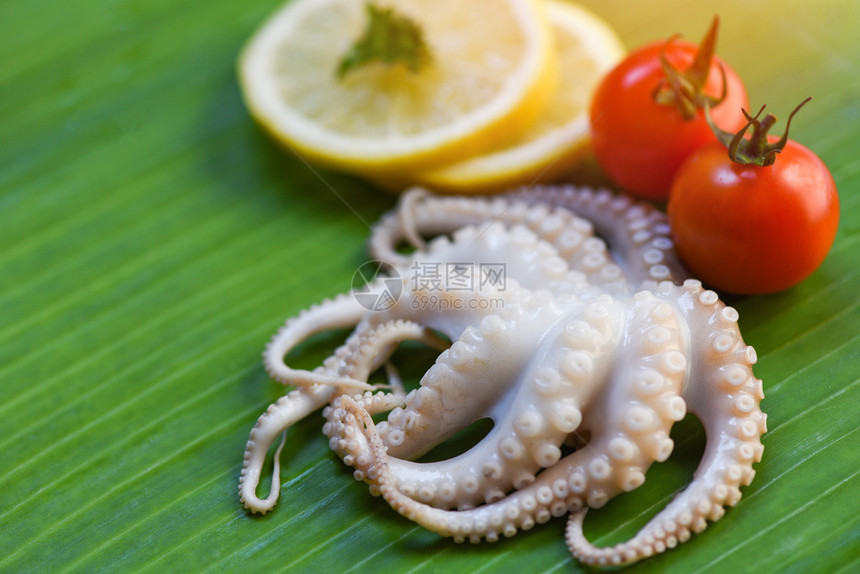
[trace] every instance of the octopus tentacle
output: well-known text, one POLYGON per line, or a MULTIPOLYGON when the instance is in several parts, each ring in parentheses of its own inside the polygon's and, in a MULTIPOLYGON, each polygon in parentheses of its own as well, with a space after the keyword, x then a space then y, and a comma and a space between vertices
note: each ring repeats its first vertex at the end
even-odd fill
POLYGON ((294 390, 277 400, 261 415, 253 428, 247 441, 239 483, 239 494, 245 508, 257 513, 266 513, 274 507, 279 496, 280 482, 280 473, 279 458, 281 447, 277 449, 274 458, 274 467, 270 491, 266 499, 260 499, 256 493, 262 470, 269 448, 278 435, 284 435, 281 446, 285 438, 286 429, 323 406, 330 398, 335 388, 323 384, 294 390))
MULTIPOLYGON (((684 394, 689 410, 702 420, 707 438, 705 453, 691 483, 631 539, 607 548, 597 548, 589 543, 582 532, 584 511, 571 516, 567 530, 567 542, 572 553, 582 562, 601 565, 626 563, 661 552, 689 539, 693 532, 702 532, 707 526, 707 520, 716 521, 723 516, 725 506, 734 506, 741 498, 740 486, 749 485, 755 474, 753 464, 761 460, 763 448, 760 438, 766 431, 766 415, 760 411, 759 403, 763 396, 761 381, 753 375, 752 366, 756 360, 755 351, 744 343, 737 325, 738 314, 734 309, 723 304, 713 291, 704 290, 698 280, 686 280, 678 300, 692 336, 691 344, 692 352, 691 370, 700 377, 687 388, 684 394), (705 364, 717 365, 709 370, 704 368, 705 364)), ((664 293, 674 290, 662 283, 659 290, 664 293)))
POLYGON ((536 186, 510 194, 512 198, 534 204, 542 204, 565 208, 592 222, 597 233, 606 240, 629 277, 639 282, 668 280, 679 283, 691 275, 675 251, 666 215, 647 203, 635 200, 628 196, 615 194, 606 189, 595 190, 584 186, 563 185, 559 186, 536 186))
POLYGON ((593 436, 587 446, 568 458, 567 475, 574 492, 581 492, 586 505, 595 508, 603 506, 610 498, 621 492, 636 489, 645 481, 645 474, 651 463, 666 461, 675 446, 669 435, 672 424, 686 415, 686 403, 680 395, 687 372, 688 344, 676 311, 647 290, 634 294, 624 340, 619 346, 621 357, 605 390, 586 415, 582 426, 593 436))
POLYGON ((418 227, 415 221, 418 211, 418 203, 429 196, 429 192, 421 188, 414 188, 412 191, 402 194, 398 202, 398 206, 397 211, 399 227, 402 230, 403 238, 411 244, 415 249, 424 249, 426 246, 426 242, 417 231, 418 227))
POLYGON ((312 335, 322 332, 356 325, 368 311, 360 305, 351 293, 346 293, 313 306, 290 319, 286 323, 272 338, 263 352, 263 364, 267 372, 273 379, 282 383, 300 386, 311 386, 316 384, 349 386, 361 390, 373 388, 363 382, 320 372, 291 368, 285 364, 284 359, 291 350, 312 335))
MULTIPOLYGON (((656 364, 667 372, 659 377, 663 384, 654 384, 655 377, 642 373, 650 373, 653 366, 640 365, 619 374, 619 382, 628 382, 625 395, 631 405, 628 415, 607 425, 595 440, 541 473, 535 481, 500 500, 470 509, 454 511, 437 508, 415 500, 399 490, 385 447, 368 414, 351 397, 342 397, 345 423, 353 426, 367 438, 374 459, 365 473, 369 480, 375 480, 378 491, 395 510, 428 529, 461 542, 467 539, 475 543, 483 538, 493 542, 501 536, 511 537, 520 529, 527 530, 556 516, 579 510, 589 503, 602 504, 609 492, 629 489, 638 485, 635 477, 642 476, 660 449, 653 449, 654 439, 641 426, 643 409, 648 408, 654 414, 652 430, 661 430, 666 433, 673 422, 684 416, 684 410, 678 392, 683 376, 669 355, 659 354, 654 357, 656 364)), ((611 415, 610 401, 605 401, 600 409, 604 418, 611 415)))
MULTIPOLYGON (((526 226, 520 224, 506 225, 497 221, 492 221, 479 225, 467 225, 456 230, 450 238, 443 235, 433 239, 425 252, 415 257, 414 261, 419 265, 424 261, 468 261, 471 265, 504 264, 504 277, 509 284, 496 288, 492 284, 485 287, 486 292, 497 297, 502 295, 499 291, 512 291, 518 286, 534 291, 548 291, 559 296, 572 295, 582 299, 596 296, 605 292, 600 287, 591 285, 585 273, 573 270, 554 246, 542 239, 526 226)), ((602 248, 598 242, 595 248, 602 248)))
POLYGON ((408 265, 410 258, 397 252, 396 247, 403 239, 447 234, 466 226, 494 222, 508 226, 523 225, 557 250, 559 255, 567 261, 571 269, 585 273, 590 283, 621 293, 629 293, 630 287, 621 269, 612 259, 603 240, 594 236, 592 224, 563 207, 555 208, 540 204, 531 205, 525 201, 508 198, 448 197, 432 196, 419 187, 405 192, 404 199, 395 211, 383 216, 375 226, 369 245, 371 256, 400 267, 408 265), (401 213, 405 206, 409 208, 408 216, 401 213), (419 201, 421 209, 414 207, 419 201))
MULTIPOLYGON (((323 427, 323 431, 329 438, 329 448, 343 458, 344 463, 355 468, 353 475, 356 481, 362 481, 367 479, 366 472, 370 462, 369 454, 362 449, 355 441, 355 430, 350 427, 344 427, 340 420, 344 415, 342 407, 342 402, 347 395, 341 395, 333 400, 331 404, 324 409, 323 414, 328 419, 323 427)), ((403 394, 366 391, 363 395, 355 395, 351 400, 361 403, 363 409, 370 415, 387 411, 403 405, 403 394)), ((379 495, 373 484, 370 491, 375 495, 379 495)))
POLYGON ((403 408, 394 409, 387 420, 378 424, 379 435, 396 459, 390 461, 400 489, 434 506, 466 508, 502 498, 511 487, 520 488, 535 480, 538 469, 554 465, 561 456, 560 444, 579 426, 584 408, 610 368, 610 349, 615 346, 622 330, 609 297, 573 308, 558 308, 549 295, 525 297, 521 304, 484 318, 478 329, 469 328, 427 373, 419 390, 408 395, 403 408), (431 463, 416 463, 400 459, 416 457, 470 423, 486 416, 495 422, 493 430, 478 444, 458 457, 431 463), (522 352, 518 345, 511 346, 509 337, 512 332, 531 333, 560 341, 557 348, 536 357, 524 357, 525 367, 515 369, 511 359, 522 352), (512 376, 522 372, 515 387, 512 376))
MULTIPOLYGON (((372 328, 368 326, 356 330, 328 361, 329 367, 322 369, 323 380, 347 380, 347 387, 341 387, 325 384, 315 384, 295 389, 272 404, 260 417, 250 433, 246 446, 238 489, 245 508, 264 514, 272 509, 277 501, 280 487, 279 472, 279 455, 284 441, 275 453, 275 463, 269 495, 264 500, 255 495, 263 465, 270 447, 278 435, 285 435, 288 428, 311 413, 323 407, 336 394, 354 386, 355 377, 365 379, 377 364, 389 355, 394 343, 408 339, 435 342, 435 337, 418 324, 404 321, 392 321, 372 328), (333 370, 333 365, 340 365, 340 374, 333 370)), ((402 393, 394 392, 401 397, 395 400, 402 400, 402 393)))
POLYGON ((636 296, 637 303, 631 313, 630 324, 643 337, 630 339, 625 343, 640 359, 623 362, 612 375, 613 383, 593 406, 586 422, 595 437, 588 445, 545 470, 531 482, 505 497, 471 509, 454 511, 437 508, 415 498, 400 488, 397 476, 397 459, 390 457, 380 435, 359 400, 341 396, 341 415, 344 425, 351 428, 351 447, 359 450, 353 461, 363 460, 362 475, 376 482, 377 489, 395 510, 429 529, 458 540, 496 540, 500 535, 511 536, 517 531, 587 505, 600 506, 616 493, 638 487, 644 479, 644 473, 653 461, 666 459, 673 448, 668 429, 685 415, 685 405, 679 394, 686 368, 684 340, 676 316, 669 307, 644 292, 636 296), (611 415, 619 404, 627 405, 622 417, 616 418, 611 415), (366 444, 363 448, 357 437, 358 432, 365 436, 366 444))

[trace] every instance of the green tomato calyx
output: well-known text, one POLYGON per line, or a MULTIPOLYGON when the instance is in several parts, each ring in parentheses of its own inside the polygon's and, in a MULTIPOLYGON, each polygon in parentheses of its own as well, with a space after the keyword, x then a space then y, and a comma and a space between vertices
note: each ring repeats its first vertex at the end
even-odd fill
POLYGON ((812 97, 810 96, 800 103, 791 113, 787 121, 783 135, 776 142, 770 143, 768 137, 768 131, 778 119, 772 114, 767 114, 762 120, 758 119, 764 110, 766 106, 762 107, 755 116, 751 116, 745 109, 741 110, 747 120, 746 125, 735 134, 720 129, 713 121, 709 112, 709 106, 705 107, 706 120, 717 137, 728 149, 729 158, 736 163, 747 165, 770 166, 775 162, 777 156, 784 148, 788 140, 788 134, 792 118, 812 97), (743 137, 751 126, 753 131, 748 138, 743 137))
POLYGON ((413 72, 417 72, 432 60, 422 29, 412 20, 395 12, 392 8, 379 7, 368 1, 365 6, 367 13, 367 25, 362 35, 342 58, 336 70, 337 77, 341 80, 351 71, 363 65, 376 61, 391 64, 401 63, 413 72))
POLYGON ((719 22, 719 17, 715 15, 708 32, 700 43, 693 62, 685 71, 681 71, 671 64, 666 57, 667 49, 678 36, 672 36, 666 41, 660 54, 660 60, 665 76, 654 90, 652 97, 657 104, 675 106, 685 120, 692 120, 696 118, 698 110, 707 106, 716 106, 726 98, 727 92, 725 71, 722 65, 718 65, 722 80, 722 92, 717 99, 703 92, 707 81, 715 51, 719 22))

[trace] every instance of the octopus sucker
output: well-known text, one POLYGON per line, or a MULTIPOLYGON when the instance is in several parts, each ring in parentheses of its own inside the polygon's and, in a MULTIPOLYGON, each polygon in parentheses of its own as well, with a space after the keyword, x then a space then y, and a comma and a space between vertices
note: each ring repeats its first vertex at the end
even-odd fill
MULTIPOLYGON (((404 407, 414 414, 412 428, 406 428, 405 419, 400 412, 384 426, 383 440, 395 430, 400 430, 396 443, 386 440, 388 452, 397 457, 389 463, 399 483, 408 484, 426 494, 420 500, 442 507, 449 507, 480 504, 502 492, 534 480, 534 475, 543 467, 551 466, 561 458, 561 445, 581 417, 578 410, 596 389, 601 373, 609 368, 606 351, 620 334, 620 325, 615 326, 615 336, 597 337, 589 344, 588 351, 563 351, 558 355, 522 355, 522 365, 514 361, 520 350, 501 342, 496 344, 499 354, 509 359, 481 365, 478 375, 467 365, 472 354, 467 353, 461 339, 454 342, 448 353, 443 353, 423 378, 418 389, 405 398, 404 407), (486 416, 495 421, 494 427, 483 441, 462 455, 434 463, 415 463, 405 459, 416 458, 452 435, 467 424, 486 416), (546 383, 516 386, 510 370, 534 381, 539 374, 546 378, 551 371, 559 379, 548 389, 546 383), (446 399, 447 387, 458 383, 468 388, 469 401, 446 399), (527 405, 515 418, 498 408, 511 403, 527 405), (435 428, 446 432, 436 434, 414 420, 435 422, 435 428), (456 498, 442 494, 444 488, 450 489, 452 484, 459 485, 456 498), (447 417, 455 418, 461 422, 442 425, 437 423, 447 417), (487 395, 499 401, 485 411, 487 395), (425 390, 443 388, 429 400, 425 390), (460 346, 462 356, 454 361, 451 353, 460 346), (566 425, 554 422, 558 416, 566 416, 566 425), (564 361, 576 363, 564 368, 564 361), (440 411, 440 405, 453 404, 440 411), (507 392, 508 398, 499 398, 507 392), (452 361, 460 364, 456 369, 452 361)), ((523 333, 555 333, 561 337, 571 316, 586 318, 588 309, 571 303, 572 311, 562 306, 545 303, 533 308, 539 312, 526 313, 512 305, 502 320, 511 323, 513 330, 523 333)), ((595 319, 601 330, 608 329, 604 316, 595 319)), ((584 318, 580 320, 597 332, 584 318)))
MULTIPOLYGON (((645 433, 626 433, 623 420, 612 421, 610 412, 615 404, 627 402, 634 409, 645 409, 629 371, 641 367, 637 360, 620 367, 612 380, 618 382, 605 391, 609 394, 594 403, 590 421, 586 423, 595 437, 588 445, 547 468, 535 479, 519 486, 516 492, 503 499, 465 510, 452 511, 434 507, 425 500, 417 500, 400 490, 396 477, 398 460, 390 456, 371 419, 362 415, 360 401, 348 399, 352 420, 361 425, 355 429, 365 434, 373 458, 367 463, 376 470, 377 488, 392 507, 423 526, 444 535, 452 535, 449 524, 482 520, 494 523, 491 517, 501 514, 518 516, 518 520, 501 523, 483 533, 468 533, 472 536, 497 536, 511 529, 526 529, 559 513, 561 508, 580 507, 583 503, 593 506, 601 506, 613 495, 643 480, 645 472, 655 458, 649 454, 648 442, 652 439, 645 433), (622 454, 608 457, 605 451, 622 454), (571 493, 578 494, 576 501, 571 500, 571 493), (608 445, 615 445, 614 452, 608 445), (572 477, 568 488, 568 476, 572 477)), ((648 402, 654 406, 680 392, 681 376, 675 372, 674 379, 667 380, 660 392, 649 395, 648 402)), ((638 323, 639 330, 650 328, 653 315, 650 310, 659 301, 650 301, 631 312, 630 322, 638 323)), ((667 433, 674 419, 655 417, 649 409, 649 417, 667 433)), ((678 332, 673 339, 676 348, 681 348, 683 341, 678 332)), ((673 317, 661 319, 673 328, 673 317)))
MULTIPOLYGON (((606 266, 613 267, 604 242, 593 235, 592 225, 564 207, 554 208, 552 213, 566 229, 576 230, 576 242, 561 234, 540 235, 542 217, 535 217, 532 210, 537 209, 544 215, 548 208, 540 204, 534 208, 524 200, 513 199, 507 202, 481 198, 458 198, 433 196, 423 189, 417 188, 403 193, 400 209, 383 217, 374 229, 369 246, 370 253, 374 258, 402 267, 409 261, 408 257, 398 253, 397 246, 403 241, 429 235, 447 234, 467 226, 490 222, 498 224, 485 227, 478 235, 484 235, 489 230, 517 226, 519 236, 524 237, 523 230, 528 229, 544 242, 557 250, 560 256, 588 277, 590 282, 617 290, 626 288, 624 276, 613 271, 604 272, 606 266)), ((506 240, 506 250, 514 242, 506 240)), ((413 246, 418 247, 425 244, 422 240, 413 246)))
MULTIPOLYGON (((336 393, 352 387, 350 375, 366 378, 378 363, 392 351, 392 343, 410 339, 436 344, 436 339, 420 324, 403 321, 396 321, 373 327, 366 327, 353 333, 335 354, 348 355, 353 359, 342 365, 339 373, 323 373, 323 380, 345 380, 349 382, 345 388, 326 384, 315 384, 295 389, 269 406, 259 418, 251 432, 246 447, 239 485, 240 496, 246 508, 254 512, 265 513, 272 509, 277 501, 280 484, 278 458, 289 427, 327 404, 336 393), (266 499, 260 499, 256 493, 261 471, 269 448, 279 435, 283 435, 282 443, 275 453, 275 464, 270 492, 266 499)), ((398 402, 402 402, 402 389, 392 376, 394 392, 391 397, 398 402)), ((386 405, 387 411, 394 405, 386 405)))
POLYGON ((615 194, 606 189, 593 190, 587 187, 564 185, 560 186, 538 186, 512 192, 511 196, 531 204, 544 204, 568 210, 591 223, 595 231, 609 243, 615 256, 629 275, 641 280, 647 279, 659 281, 673 279, 677 281, 689 277, 689 273, 674 249, 667 220, 663 214, 644 202, 639 202, 627 196, 615 194))
POLYGON ((372 257, 387 264, 387 274, 368 286, 371 291, 397 282, 400 297, 383 309, 366 309, 352 291, 326 301, 287 321, 266 349, 263 364, 275 380, 298 387, 274 403, 258 420, 248 441, 238 489, 247 509, 264 513, 275 505, 280 487, 277 475, 265 500, 256 496, 262 465, 272 444, 294 422, 322 407, 330 447, 377 496, 405 517, 458 542, 496 541, 570 513, 565 539, 573 555, 586 564, 619 565, 654 556, 685 542, 738 503, 762 456, 766 418, 760 407, 763 383, 752 373, 757 354, 741 337, 738 312, 689 275, 674 250, 665 215, 647 204, 605 191, 569 185, 522 190, 494 198, 437 196, 424 189, 410 189, 374 227, 368 248, 372 257), (650 465, 667 460, 675 447, 669 432, 689 411, 703 422, 707 446, 691 483, 632 539, 605 549, 592 546, 581 533, 584 513, 644 484, 650 465), (288 352, 314 333, 346 327, 355 329, 343 344, 315 370, 294 369, 284 363, 288 352), (389 358, 403 340, 418 340, 440 352, 413 389, 407 392, 389 358), (486 420, 493 426, 467 451, 443 460, 423 461, 421 457, 473 423, 486 420), (456 269, 460 281, 449 286, 418 275, 423 269, 456 269), (370 385, 370 374, 384 365, 390 384, 370 385), (398 251, 404 241, 413 247, 409 254, 398 251), (485 267, 497 274, 483 277, 485 267))
POLYGON ((704 455, 690 485, 682 491, 632 539, 609 548, 598 548, 588 543, 582 532, 582 519, 587 509, 571 516, 567 529, 567 544, 577 559, 587 564, 626 563, 662 551, 687 539, 687 535, 680 539, 667 533, 666 524, 692 524, 695 532, 704 531, 708 520, 717 521, 724 515, 724 506, 734 506, 741 498, 740 487, 749 484, 744 478, 754 474, 752 465, 761 460, 763 449, 760 437, 766 429, 763 423, 764 415, 760 410, 761 382, 752 375, 752 362, 737 325, 738 312, 719 301, 714 292, 703 290, 699 281, 687 280, 682 288, 681 309, 690 333, 690 344, 693 350, 691 369, 700 376, 684 393, 688 410, 701 420, 705 428, 707 441, 704 455), (717 332, 717 336, 707 335, 708 331, 717 332))

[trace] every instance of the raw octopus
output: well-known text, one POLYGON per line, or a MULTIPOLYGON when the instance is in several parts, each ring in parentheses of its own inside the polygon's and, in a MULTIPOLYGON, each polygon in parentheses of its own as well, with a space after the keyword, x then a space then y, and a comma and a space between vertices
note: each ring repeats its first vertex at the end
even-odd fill
POLYGON ((495 540, 569 513, 566 539, 572 554, 583 563, 605 565, 630 563, 674 547, 719 518, 741 498, 740 487, 751 483, 762 454, 766 415, 761 412, 762 384, 751 371, 757 354, 740 336, 737 311, 689 276, 673 249, 665 216, 651 206, 602 190, 570 186, 547 186, 491 198, 437 196, 418 188, 405 193, 396 209, 376 223, 369 246, 372 257, 386 264, 388 271, 363 288, 322 302, 288 320, 264 351, 264 366, 274 379, 297 388, 278 400, 259 419, 249 437, 238 490, 247 509, 265 513, 275 505, 280 487, 277 456, 270 495, 262 500, 255 493, 269 446, 292 424, 322 407, 331 449, 399 513, 433 531, 460 541, 495 540), (651 463, 665 461, 674 448, 669 430, 690 411, 703 422, 708 442, 691 484, 631 539, 608 548, 593 547, 582 534, 582 521, 588 508, 599 508, 615 495, 641 486, 651 463), (283 360, 290 350, 316 332, 354 326, 346 342, 313 371, 290 368, 283 360), (404 340, 418 340, 442 351, 415 388, 407 393, 388 358, 404 340), (418 458, 481 418, 492 420, 492 430, 466 452, 445 460, 421 463, 418 458), (418 281, 417 272, 440 267, 469 271, 481 281, 441 290, 439 282, 418 281), (385 366, 390 384, 383 388, 368 383, 371 373, 385 366), (562 447, 584 432, 591 438, 568 455, 562 447), (386 305, 368 306, 361 294, 386 294, 386 305), (408 256, 397 250, 404 241, 415 247, 408 256), (388 412, 386 420, 375 424, 371 416, 388 412))

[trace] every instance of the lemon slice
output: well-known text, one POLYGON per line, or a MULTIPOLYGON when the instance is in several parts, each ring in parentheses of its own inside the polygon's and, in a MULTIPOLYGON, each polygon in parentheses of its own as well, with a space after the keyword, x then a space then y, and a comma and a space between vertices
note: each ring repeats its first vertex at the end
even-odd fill
POLYGON ((310 160, 348 171, 378 175, 403 170, 428 169, 479 153, 525 129, 536 118, 554 91, 556 71, 552 38, 542 4, 536 0, 402 0, 374 3, 383 8, 388 7, 419 26, 429 49, 430 62, 415 73, 405 65, 375 62, 358 67, 338 79, 338 64, 365 30, 368 18, 364 0, 293 0, 273 15, 251 39, 240 57, 239 74, 245 101, 253 116, 276 138, 310 160))
POLYGON ((605 22, 590 12, 574 3, 561 0, 547 1, 548 16, 555 37, 559 71, 559 82, 557 91, 535 123, 515 141, 502 149, 432 171, 414 175, 413 181, 440 191, 459 193, 487 193, 519 185, 548 181, 573 168, 587 153, 588 111, 592 94, 601 79, 624 55, 624 48, 614 32, 605 22))

